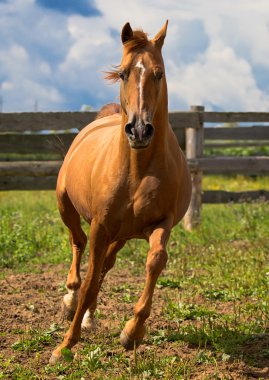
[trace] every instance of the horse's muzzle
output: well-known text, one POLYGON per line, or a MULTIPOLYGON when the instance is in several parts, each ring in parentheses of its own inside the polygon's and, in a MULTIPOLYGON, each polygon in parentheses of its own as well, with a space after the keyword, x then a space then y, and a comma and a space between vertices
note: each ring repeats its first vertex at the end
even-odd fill
POLYGON ((137 149, 146 148, 150 143, 152 139, 154 132, 154 128, 152 124, 150 123, 144 123, 138 122, 140 123, 127 123, 125 126, 125 132, 127 136, 129 143, 132 148, 137 149))

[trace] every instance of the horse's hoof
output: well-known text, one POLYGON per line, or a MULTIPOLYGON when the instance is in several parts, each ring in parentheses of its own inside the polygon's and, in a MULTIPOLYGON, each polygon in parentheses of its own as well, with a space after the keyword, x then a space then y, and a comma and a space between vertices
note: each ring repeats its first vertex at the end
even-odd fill
POLYGON ((73 320, 76 310, 77 309, 72 309, 67 306, 64 301, 63 299, 61 307, 61 311, 63 318, 71 322, 73 320))
POLYGON ((97 323, 96 319, 92 316, 91 316, 89 311, 87 310, 83 318, 81 326, 83 330, 92 331, 92 332, 96 332, 97 328, 97 323))
POLYGON ((51 356, 49 360, 49 364, 51 365, 55 365, 57 363, 62 360, 62 358, 61 354, 59 354, 55 351, 54 351, 51 356))
POLYGON ((123 347, 127 350, 133 350, 135 346, 136 348, 143 342, 143 338, 141 339, 134 339, 134 340, 129 337, 127 333, 123 330, 121 333, 120 338, 120 342, 123 347))
POLYGON ((72 290, 68 289, 68 294, 65 294, 62 301, 62 313, 63 317, 69 321, 72 321, 74 317, 77 308, 78 300, 78 291, 76 290, 72 290))

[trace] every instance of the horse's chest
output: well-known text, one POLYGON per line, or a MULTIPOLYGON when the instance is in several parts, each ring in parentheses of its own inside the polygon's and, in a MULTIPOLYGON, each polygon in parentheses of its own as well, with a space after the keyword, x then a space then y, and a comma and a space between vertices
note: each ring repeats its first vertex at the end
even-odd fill
POLYGON ((106 202, 102 203, 103 205, 100 211, 102 222, 110 232, 111 236, 115 239, 129 238, 134 237, 143 237, 146 229, 150 226, 160 222, 169 212, 169 201, 171 195, 167 189, 167 183, 159 178, 148 176, 138 183, 127 187, 123 185, 117 187, 111 192, 109 197, 106 198, 106 202))
POLYGON ((133 196, 132 203, 133 219, 139 223, 147 223, 154 222, 158 220, 162 217, 166 210, 165 190, 163 185, 159 179, 155 178, 150 178, 141 182, 140 186, 138 187, 133 196))

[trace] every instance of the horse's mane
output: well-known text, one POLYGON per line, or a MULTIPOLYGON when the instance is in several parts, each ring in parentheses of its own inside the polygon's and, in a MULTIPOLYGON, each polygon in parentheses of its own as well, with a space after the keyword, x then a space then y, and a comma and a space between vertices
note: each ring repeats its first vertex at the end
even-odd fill
POLYGON ((133 52, 142 49, 148 45, 149 43, 148 37, 146 33, 145 33, 141 30, 135 30, 133 33, 133 37, 124 43, 124 48, 126 48, 128 52, 133 52))
MULTIPOLYGON (((136 52, 146 47, 150 42, 146 33, 145 33, 141 30, 135 30, 133 33, 133 37, 124 43, 124 49, 126 49, 127 53, 134 52, 136 52)), ((105 79, 112 82, 112 83, 116 83, 121 78, 119 77, 120 69, 119 64, 118 66, 114 66, 114 69, 110 71, 106 71, 105 74, 105 79)))

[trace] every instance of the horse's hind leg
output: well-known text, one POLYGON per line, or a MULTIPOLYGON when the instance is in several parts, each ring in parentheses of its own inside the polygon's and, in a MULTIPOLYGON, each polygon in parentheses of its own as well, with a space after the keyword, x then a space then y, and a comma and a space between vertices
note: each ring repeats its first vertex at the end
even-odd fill
MULTIPOLYGON (((99 290, 108 271, 112 269, 115 263, 116 259, 117 252, 123 247, 126 241, 127 240, 121 240, 111 243, 109 246, 106 253, 102 271, 100 276, 99 283, 99 290)), ((83 318, 82 324, 82 328, 89 330, 95 330, 97 326, 96 325, 96 321, 94 315, 97 305, 97 296, 92 302, 89 308, 86 312, 83 318)))
POLYGON ((75 313, 77 307, 78 297, 78 290, 81 284, 80 270, 80 266, 81 258, 86 246, 87 238, 81 227, 80 217, 70 200, 67 193, 63 191, 63 193, 58 194, 58 205, 61 216, 63 221, 69 230, 69 238, 73 256, 72 261, 69 272, 67 277, 66 286, 68 293, 64 296, 63 301, 62 308, 64 316, 69 320, 72 320, 75 313))

